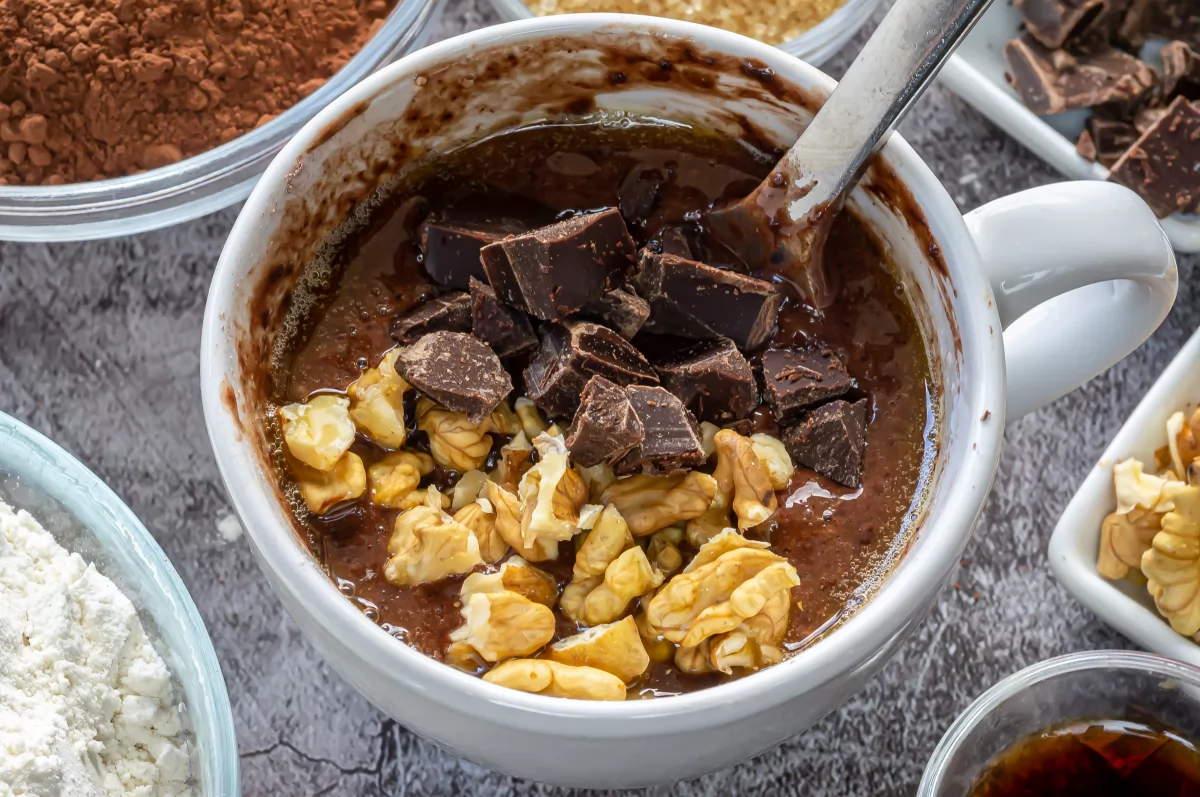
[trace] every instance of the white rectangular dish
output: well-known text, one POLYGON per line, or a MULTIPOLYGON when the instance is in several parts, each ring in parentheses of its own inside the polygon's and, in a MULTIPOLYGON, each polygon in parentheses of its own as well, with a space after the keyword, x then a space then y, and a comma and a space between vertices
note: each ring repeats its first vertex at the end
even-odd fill
MULTIPOLYGON (((1078 156, 1074 144, 1088 117, 1088 111, 1075 111, 1053 116, 1039 117, 1026 108, 1005 78, 1007 67, 1003 52, 1005 44, 1019 34, 1021 17, 1010 2, 996 0, 938 75, 943 86, 961 97, 994 123, 1070 179, 1106 180, 1109 170, 1078 156)), ((1160 221, 1177 252, 1200 252, 1200 216, 1178 215, 1160 221)))
POLYGON ((1048 556, 1053 573, 1069 592, 1105 622, 1147 650, 1200 666, 1200 644, 1176 633, 1157 612, 1146 589, 1125 581, 1110 581, 1099 575, 1096 564, 1102 520, 1116 505, 1113 481, 1113 465, 1131 456, 1148 463, 1154 461, 1154 451, 1167 442, 1166 421, 1174 412, 1183 411, 1187 417, 1200 402, 1200 334, 1199 330, 1189 340, 1135 409, 1069 503, 1055 528, 1049 546, 1048 556))

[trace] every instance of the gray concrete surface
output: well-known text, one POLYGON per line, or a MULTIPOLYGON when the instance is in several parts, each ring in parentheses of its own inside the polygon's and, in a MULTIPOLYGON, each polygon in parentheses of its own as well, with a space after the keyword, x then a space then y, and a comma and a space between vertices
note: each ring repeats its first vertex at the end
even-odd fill
MULTIPOLYGON (((213 267, 236 212, 229 210, 196 222, 151 234, 87 244, 49 245, 0 244, 0 407, 54 438, 102 476, 138 513, 179 569, 206 619, 226 676, 236 715, 246 797, 328 795, 544 795, 566 793, 495 774, 444 752, 382 716, 323 663, 265 585, 244 538, 226 540, 230 510, 207 442, 200 405, 198 367, 202 311, 213 267)), ((1182 258, 1180 300, 1162 329, 1129 359, 1066 398, 1009 426, 997 483, 962 565, 956 588, 944 591, 931 615, 893 661, 857 696, 806 734, 751 762, 701 779, 647 793, 695 796, 724 794, 905 795, 913 794, 927 759, 948 724, 977 695, 1000 678, 1040 659, 1072 651, 1130 645, 1070 598, 1048 572, 1044 553, 1054 520, 1125 417, 1200 321, 1200 297, 1190 278, 1198 260, 1182 258)), ((1059 176, 957 99, 936 87, 915 108, 901 131, 937 173, 964 212, 1007 193, 1057 181, 1059 176)), ((442 27, 444 36, 494 20, 473 0, 453 0, 442 27)), ((848 61, 844 55, 828 69, 838 75, 848 61)))

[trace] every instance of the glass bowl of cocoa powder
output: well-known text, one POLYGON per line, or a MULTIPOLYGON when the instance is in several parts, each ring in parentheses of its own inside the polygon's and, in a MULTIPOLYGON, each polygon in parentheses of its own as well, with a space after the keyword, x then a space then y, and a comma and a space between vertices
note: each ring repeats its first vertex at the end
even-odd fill
POLYGON ((326 104, 375 69, 425 44, 445 0, 285 0, 261 2, 194 0, 127 0, 118 11, 84 0, 27 0, 20 15, 0 3, 0 240, 55 241, 95 239, 144 232, 194 219, 243 200, 282 145, 326 104))

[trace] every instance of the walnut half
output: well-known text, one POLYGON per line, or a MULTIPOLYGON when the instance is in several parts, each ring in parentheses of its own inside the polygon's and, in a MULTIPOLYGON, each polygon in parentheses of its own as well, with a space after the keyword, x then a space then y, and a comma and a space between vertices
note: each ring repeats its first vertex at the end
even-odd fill
POLYGON ((476 592, 464 597, 462 609, 464 624, 450 634, 451 642, 467 644, 485 660, 493 663, 508 658, 530 655, 551 641, 554 635, 555 623, 553 612, 543 604, 532 601, 517 593, 505 590, 498 592, 476 592))
POLYGON ((480 425, 472 424, 464 413, 454 412, 440 407, 428 399, 423 397, 417 401, 417 426, 428 435, 431 455, 438 464, 448 469, 464 472, 480 468, 485 464, 492 445, 492 438, 486 432, 490 424, 488 418, 480 425))
POLYGON ((650 665, 650 659, 644 647, 634 618, 630 616, 616 622, 595 626, 551 645, 546 655, 552 660, 563 664, 594 667, 617 676, 625 683, 631 682, 644 673, 650 665))
POLYGON ((390 583, 402 587, 438 581, 451 576, 469 572, 482 561, 477 539, 470 529, 455 520, 443 511, 441 494, 433 487, 427 490, 428 504, 403 511, 396 519, 388 547, 390 557, 384 566, 384 575, 390 583))
POLYGON ((685 473, 679 472, 664 476, 639 474, 618 480, 604 490, 599 503, 614 505, 625 520, 634 536, 644 536, 679 522, 699 517, 708 510, 717 492, 717 481, 711 476, 695 471, 685 473))
POLYGON ((1191 636, 1200 632, 1200 487, 1186 486, 1174 494, 1174 509, 1162 518, 1162 530, 1154 536, 1152 546, 1142 557, 1141 568, 1148 580, 1147 587, 1160 613, 1167 619, 1174 630, 1182 635, 1191 636))
POLYGON ((512 689, 549 696, 575 699, 620 701, 626 698, 626 686, 617 676, 593 667, 567 665, 555 661, 535 659, 520 659, 504 662, 482 676, 485 681, 512 689))

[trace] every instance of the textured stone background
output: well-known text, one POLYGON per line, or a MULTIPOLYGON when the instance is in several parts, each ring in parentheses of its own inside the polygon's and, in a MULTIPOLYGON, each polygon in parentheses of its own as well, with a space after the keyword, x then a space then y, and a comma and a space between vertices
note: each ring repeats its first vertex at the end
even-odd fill
MULTIPOLYGON (((501 776, 447 754, 381 715, 322 663, 265 585, 244 538, 228 540, 222 530, 237 529, 211 454, 202 420, 198 368, 202 310, 212 271, 236 211, 229 210, 171 230, 95 243, 58 245, 0 245, 0 407, 55 439, 102 476, 136 511, 179 569, 208 624, 227 680, 237 721, 245 796, 520 795, 567 793, 501 776)), ((1190 280, 1197 258, 1181 258, 1181 290, 1175 310, 1153 339, 1118 367, 1046 409, 1010 425, 996 485, 958 575, 958 588, 945 590, 931 615, 893 661, 857 697, 802 736, 740 767, 650 793, 694 796, 735 794, 908 795, 914 792, 927 758, 948 724, 975 696, 1002 677, 1038 660, 1071 651, 1130 645, 1071 599, 1051 577, 1044 558, 1048 537, 1065 503, 1126 416, 1200 321, 1200 297, 1190 280)), ((957 99, 935 86, 913 111, 901 131, 929 163, 964 212, 1004 194, 1057 181, 1059 176, 957 99)), ((440 36, 496 21, 480 0, 451 0, 440 36)), ((846 54, 827 67, 836 76, 849 61, 846 54)))

